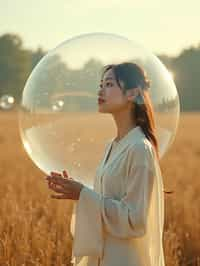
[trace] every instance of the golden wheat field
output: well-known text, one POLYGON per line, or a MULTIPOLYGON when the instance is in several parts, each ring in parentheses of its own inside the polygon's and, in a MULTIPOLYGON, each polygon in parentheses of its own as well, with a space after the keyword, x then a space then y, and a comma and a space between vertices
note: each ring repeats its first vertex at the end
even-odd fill
MULTIPOLYGON (((0 231, 0 266, 65 266, 70 265, 71 256, 72 238, 70 231, 70 222, 73 204, 73 201, 67 200, 56 200, 50 198, 50 192, 44 179, 44 174, 32 161, 28 156, 24 149, 19 135, 17 113, 15 112, 0 112, 0 119, 0 231)), ((200 170, 200 113, 181 113, 179 126, 175 140, 170 149, 161 161, 161 169, 163 174, 165 190, 173 190, 174 194, 165 194, 165 219, 164 238, 163 236, 166 266, 191 265, 195 266, 200 265, 200 170)))

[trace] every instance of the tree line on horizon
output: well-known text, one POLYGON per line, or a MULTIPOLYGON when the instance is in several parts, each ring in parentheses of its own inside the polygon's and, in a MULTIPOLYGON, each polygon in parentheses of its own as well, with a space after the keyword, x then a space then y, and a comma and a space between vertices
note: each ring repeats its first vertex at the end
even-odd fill
MULTIPOLYGON (((6 34, 0 35, 0 97, 6 94, 11 95, 15 98, 16 103, 20 102, 23 89, 28 78, 33 69, 40 60, 47 52, 43 48, 39 47, 36 50, 24 49, 23 42, 19 35, 8 33, 6 34)), ((169 56, 164 54, 160 55, 156 55, 170 72, 174 73, 174 81, 176 85, 179 96, 181 111, 199 111, 200 109, 200 44, 196 47, 192 46, 182 50, 180 54, 174 57, 169 56)), ((67 84, 68 75, 72 79, 71 86, 73 90, 73 80, 74 84, 78 82, 88 86, 88 81, 84 79, 84 74, 92 73, 94 69, 98 71, 101 66, 98 62, 88 62, 84 67, 81 73, 74 73, 61 62, 58 63, 59 58, 54 58, 54 60, 50 62, 51 66, 52 75, 63 75, 59 82, 62 80, 67 84), (54 62, 53 61, 57 62, 57 66, 54 62)), ((60 84, 56 84, 58 86, 64 86, 61 82, 60 84)), ((56 85, 51 83, 52 89, 56 85)), ((94 78, 91 74, 90 81, 94 78)))

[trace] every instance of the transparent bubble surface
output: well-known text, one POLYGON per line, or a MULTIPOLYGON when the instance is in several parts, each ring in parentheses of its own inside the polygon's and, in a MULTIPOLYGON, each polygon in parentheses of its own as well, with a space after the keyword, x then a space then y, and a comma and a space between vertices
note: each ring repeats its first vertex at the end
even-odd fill
POLYGON ((15 101, 14 97, 10 95, 4 94, 6 95, 2 95, 0 98, 0 109, 7 110, 9 110, 13 108, 15 101))
POLYGON ((102 158, 105 146, 112 138, 116 136, 116 130, 112 115, 99 112, 97 100, 102 67, 107 64, 126 62, 134 62, 143 67, 151 81, 150 96, 154 107, 156 122, 156 129, 161 157, 166 153, 173 141, 175 136, 179 120, 180 107, 179 102, 179 98, 175 84, 170 73, 157 57, 137 43, 117 35, 106 33, 92 33, 79 36, 65 41, 47 54, 41 60, 36 66, 29 77, 24 88, 19 111, 19 122, 20 134, 26 151, 35 164, 48 175, 52 171, 62 172, 64 169, 68 171, 69 175, 91 186, 92 186, 94 177, 98 164, 102 158))

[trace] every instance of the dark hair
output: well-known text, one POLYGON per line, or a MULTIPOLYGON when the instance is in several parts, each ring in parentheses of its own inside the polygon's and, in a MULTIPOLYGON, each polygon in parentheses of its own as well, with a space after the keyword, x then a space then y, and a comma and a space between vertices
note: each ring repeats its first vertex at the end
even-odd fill
MULTIPOLYGON (((118 64, 111 64, 104 66, 102 76, 110 69, 112 69, 116 80, 123 93, 130 89, 135 88, 141 88, 143 93, 135 98, 134 104, 134 108, 132 110, 132 115, 137 125, 139 125, 144 133, 146 137, 152 144, 155 150, 158 161, 160 161, 158 143, 155 131, 155 122, 153 106, 150 98, 148 90, 150 87, 150 81, 147 77, 146 72, 138 64, 129 62, 125 62, 118 64)), ((163 191, 166 193, 172 193, 172 191, 163 191)))

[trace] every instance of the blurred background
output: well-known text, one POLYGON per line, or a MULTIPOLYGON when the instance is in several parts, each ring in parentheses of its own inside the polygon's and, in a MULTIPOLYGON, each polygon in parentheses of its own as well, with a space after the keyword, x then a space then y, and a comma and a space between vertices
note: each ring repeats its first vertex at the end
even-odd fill
POLYGON ((200 21, 199 13, 200 3, 194 0, 185 2, 177 0, 164 2, 156 0, 148 1, 142 0, 137 3, 129 0, 119 1, 76 0, 40 1, 25 1, 15 2, 8 0, 1 3, 0 16, 0 178, 0 265, 47 265, 70 265, 72 238, 70 231, 70 222, 73 205, 72 201, 57 201, 50 199, 50 193, 44 180, 44 174, 33 163, 24 150, 19 134, 17 113, 24 86, 27 79, 34 67, 45 54, 63 41, 80 34, 92 32, 105 32, 119 34, 140 43, 155 54, 160 59, 170 72, 176 85, 180 100, 180 121, 174 143, 168 152, 161 161, 165 190, 172 190, 173 194, 165 194, 165 212, 164 245, 166 266, 187 265, 200 265, 200 216, 199 212, 200 202, 200 171, 199 167, 200 157, 200 21))

